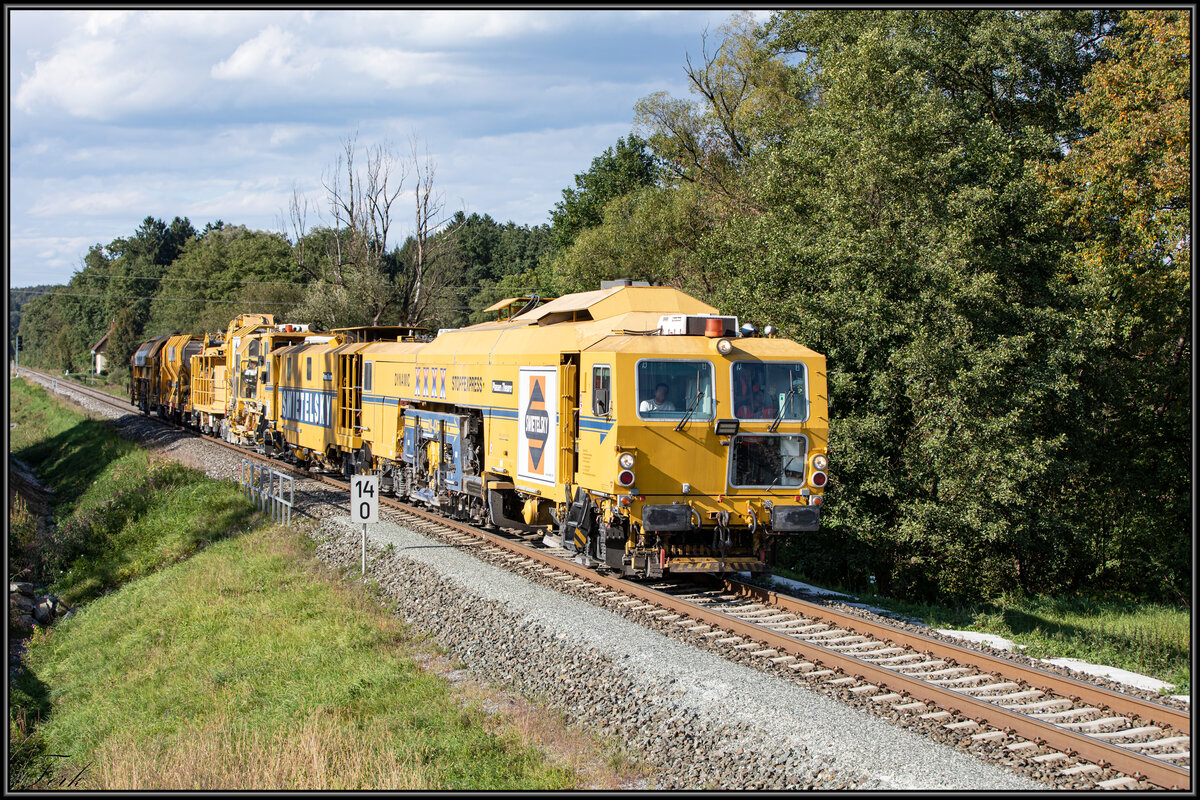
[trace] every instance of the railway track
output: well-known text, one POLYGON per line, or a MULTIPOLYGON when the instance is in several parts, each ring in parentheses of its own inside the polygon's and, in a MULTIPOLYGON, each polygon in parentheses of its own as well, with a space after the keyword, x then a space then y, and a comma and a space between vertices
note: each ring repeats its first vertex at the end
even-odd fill
MULTIPOLYGON (((574 563, 563 549, 539 547, 540 542, 483 531, 386 497, 382 502, 419 532, 474 551, 478 556, 584 596, 667 631, 857 701, 859 705, 912 721, 914 727, 939 728, 960 738, 960 745, 984 749, 1009 764, 1025 763, 1081 788, 1158 788, 1190 790, 1190 713, 881 623, 737 581, 632 583, 574 563)), ((130 408, 118 398, 75 384, 69 388, 128 412, 130 408)), ((281 464, 209 436, 203 439, 282 468, 281 464)), ((299 472, 302 476, 347 490, 348 484, 328 476, 299 472)))

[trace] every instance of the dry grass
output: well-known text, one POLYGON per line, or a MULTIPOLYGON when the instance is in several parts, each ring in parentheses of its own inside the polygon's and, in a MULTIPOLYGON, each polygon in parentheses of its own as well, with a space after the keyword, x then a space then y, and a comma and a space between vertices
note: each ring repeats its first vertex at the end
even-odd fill
POLYGON ((442 786, 434 765, 421 765, 419 749, 395 741, 395 735, 376 719, 359 728, 330 713, 317 710, 283 730, 266 733, 224 715, 184 729, 166 739, 151 740, 128 733, 110 737, 95 753, 95 762, 82 779, 79 788, 106 790, 180 790, 207 791, 255 789, 264 790, 424 790, 442 786))
POLYGON ((416 658, 418 666, 424 671, 442 676, 454 684, 455 694, 461 704, 483 709, 488 716, 488 727, 498 734, 515 736, 518 740, 545 753, 551 762, 564 767, 578 776, 581 790, 627 790, 643 786, 650 773, 650 767, 628 756, 616 741, 598 741, 595 735, 569 726, 560 715, 530 702, 524 698, 476 679, 444 656, 425 654, 416 658))
POLYGON ((9 544, 10 550, 23 551, 33 543, 37 530, 37 519, 24 497, 14 490, 10 490, 9 523, 9 544))

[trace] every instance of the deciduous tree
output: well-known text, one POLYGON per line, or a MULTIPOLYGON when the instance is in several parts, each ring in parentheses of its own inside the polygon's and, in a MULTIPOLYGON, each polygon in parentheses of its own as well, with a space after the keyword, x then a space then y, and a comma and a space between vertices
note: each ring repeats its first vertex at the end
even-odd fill
POLYGON ((388 258, 389 246, 388 238, 394 223, 394 206, 407 176, 407 164, 396 159, 385 145, 367 149, 365 165, 356 163, 361 156, 356 135, 344 140, 342 153, 324 180, 325 200, 331 220, 331 235, 318 237, 324 248, 314 250, 307 228, 307 201, 294 192, 290 213, 297 264, 312 278, 307 296, 297 313, 326 327, 341 327, 365 324, 378 324, 382 316, 397 305, 400 297, 388 258))
POLYGON ((1093 493, 1085 505, 1095 522, 1093 549, 1100 564, 1096 584, 1121 587, 1140 580, 1164 588, 1182 600, 1188 593, 1192 428, 1191 205, 1190 10, 1124 11, 1119 34, 1108 39, 1110 55, 1086 76, 1083 92, 1071 102, 1081 119, 1085 135, 1069 140, 1067 157, 1045 171, 1061 220, 1074 237, 1074 248, 1063 263, 1062 276, 1079 293, 1086 308, 1079 324, 1090 349, 1084 374, 1092 401, 1084 412, 1090 425, 1092 461, 1089 478, 1093 493))
POLYGON ((658 176, 658 169, 645 141, 632 133, 627 139, 619 137, 615 147, 608 148, 593 160, 590 169, 574 176, 575 188, 565 188, 562 193, 562 198, 551 212, 551 228, 554 244, 559 250, 568 247, 582 231, 601 224, 605 206, 613 200, 655 183, 658 176))

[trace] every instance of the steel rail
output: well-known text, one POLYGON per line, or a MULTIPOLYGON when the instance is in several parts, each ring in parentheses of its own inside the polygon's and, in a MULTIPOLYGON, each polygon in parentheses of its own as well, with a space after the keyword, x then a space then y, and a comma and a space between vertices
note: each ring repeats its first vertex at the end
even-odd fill
MULTIPOLYGON (((903 691, 914 698, 954 711, 974 720, 1089 760, 1100 766, 1109 766, 1134 777, 1143 777, 1161 787, 1190 789, 1190 770, 1061 728, 973 697, 880 667, 847 654, 840 653, 741 621, 717 611, 699 609, 688 613, 702 622, 728 628, 738 635, 764 642, 770 648, 834 667, 852 676, 895 691, 903 691)), ((860 628, 857 620, 851 627, 860 628)))
POLYGON ((787 595, 782 595, 767 589, 727 578, 723 580, 728 591, 809 617, 819 618, 839 626, 851 625, 861 632, 909 646, 938 658, 948 658, 979 669, 1003 671, 1006 677, 1018 678, 1038 687, 1049 689, 1061 695, 1078 701, 1107 707, 1116 712, 1136 716, 1162 726, 1174 728, 1190 735, 1190 713, 1084 682, 1062 675, 950 643, 919 633, 902 630, 787 595))

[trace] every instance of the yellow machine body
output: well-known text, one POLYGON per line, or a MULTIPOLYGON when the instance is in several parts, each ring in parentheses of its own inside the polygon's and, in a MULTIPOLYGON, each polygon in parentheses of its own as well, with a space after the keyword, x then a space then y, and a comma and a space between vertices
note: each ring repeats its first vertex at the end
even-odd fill
POLYGON ((218 430, 226 412, 228 397, 228 382, 226 376, 226 360, 223 334, 206 334, 201 351, 192 356, 190 373, 191 381, 190 403, 191 421, 205 433, 211 433, 218 430))
POLYGON ((812 484, 813 458, 825 455, 828 431, 824 356, 788 340, 739 336, 735 319, 718 315, 712 307, 672 288, 620 286, 559 298, 526 313, 443 333, 431 342, 378 342, 327 348, 328 372, 340 377, 326 390, 332 418, 358 423, 358 439, 340 439, 335 431, 316 441, 352 457, 345 467, 383 473, 384 485, 455 515, 510 528, 547 531, 561 545, 633 574, 764 570, 775 534, 816 529, 824 486, 812 484), (666 383, 664 412, 641 411, 659 383, 666 383), (695 334, 697 322, 720 325, 720 335, 695 334), (759 403, 749 401, 752 384, 759 403))
POLYGON ((176 334, 168 338, 160 351, 159 366, 160 371, 159 384, 159 413, 182 422, 182 414, 190 409, 189 401, 191 392, 191 358, 202 351, 204 346, 203 336, 190 334, 176 334))
POLYGON ((406 374, 421 343, 411 339, 411 329, 379 326, 342 329, 273 351, 278 401, 274 425, 286 447, 302 462, 351 472, 373 468, 376 459, 397 460, 402 426, 399 399, 388 391, 401 364, 406 374))
POLYGON ((222 428, 223 437, 234 443, 264 447, 277 427, 277 402, 271 356, 274 350, 294 345, 318 334, 309 330, 307 325, 275 323, 272 314, 247 314, 234 318, 225 336, 226 413, 222 428))

